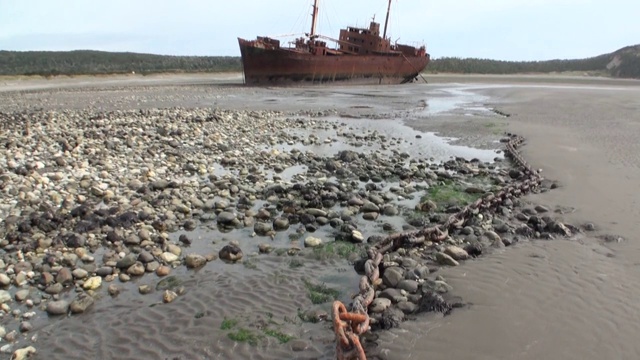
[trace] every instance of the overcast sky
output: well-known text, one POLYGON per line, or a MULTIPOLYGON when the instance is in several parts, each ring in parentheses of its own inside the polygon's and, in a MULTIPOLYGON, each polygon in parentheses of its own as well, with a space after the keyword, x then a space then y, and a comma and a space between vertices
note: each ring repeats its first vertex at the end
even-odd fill
MULTIPOLYGON (((179 55, 239 55, 237 37, 252 39, 257 35, 276 36, 309 32, 311 20, 311 0, 0 0, 0 50, 63 50, 86 49, 140 52, 179 55)), ((402 43, 425 43, 433 58, 449 56, 489 58, 504 60, 540 60, 562 58, 584 58, 610 52, 625 46, 640 43, 640 0, 393 0, 389 28, 389 37, 402 43)), ((319 33, 336 38, 340 28, 348 25, 367 26, 372 17, 383 23, 388 0, 320 0, 319 33)))

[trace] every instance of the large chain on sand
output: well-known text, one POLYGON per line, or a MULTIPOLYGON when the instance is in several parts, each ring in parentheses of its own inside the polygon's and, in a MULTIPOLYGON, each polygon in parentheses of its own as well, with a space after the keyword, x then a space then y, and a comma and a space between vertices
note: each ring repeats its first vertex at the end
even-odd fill
POLYGON ((402 247, 412 247, 419 246, 427 242, 442 242, 448 237, 449 231, 463 226, 466 221, 470 219, 477 210, 488 210, 496 207, 508 199, 521 196, 540 185, 542 178, 537 171, 533 170, 516 149, 524 142, 524 138, 510 134, 506 140, 505 153, 520 169, 524 175, 521 180, 503 188, 495 194, 489 194, 468 205, 457 213, 452 215, 441 225, 423 228, 418 230, 391 235, 386 238, 368 250, 368 259, 365 264, 365 274, 361 279, 359 285, 359 293, 354 297, 349 312, 343 303, 339 301, 334 301, 332 311, 334 328, 337 344, 335 357, 339 360, 348 360, 352 359, 365 360, 366 355, 360 340, 360 335, 369 330, 370 320, 367 309, 375 297, 375 288, 381 284, 380 264, 385 253, 394 251, 402 247))

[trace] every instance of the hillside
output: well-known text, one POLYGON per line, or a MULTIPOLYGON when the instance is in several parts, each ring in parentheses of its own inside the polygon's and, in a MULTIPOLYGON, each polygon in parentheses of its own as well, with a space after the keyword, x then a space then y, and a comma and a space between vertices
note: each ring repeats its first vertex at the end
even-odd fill
MULTIPOLYGON (((176 72, 215 72, 242 71, 240 57, 174 56, 134 53, 125 53, 79 50, 67 52, 55 52, 33 51, 26 52, 0 51, 0 75, 40 75, 44 76, 96 74, 118 74, 135 72, 141 74, 176 72)), ((442 57, 433 59, 425 72, 436 73, 502 74, 535 73, 579 72, 585 74, 600 75, 624 78, 640 78, 640 45, 626 47, 612 53, 584 59, 566 60, 531 61, 522 62, 469 58, 442 57)))
POLYGON ((485 59, 444 57, 432 60, 427 69, 431 73, 451 73, 502 74, 537 73, 575 72, 624 78, 640 78, 640 44, 623 48, 614 52, 584 59, 566 60, 531 61, 524 62, 504 61, 485 59))
POLYGON ((612 76, 624 78, 640 78, 640 44, 623 48, 615 52, 609 57, 609 61, 606 66, 606 68, 612 76))

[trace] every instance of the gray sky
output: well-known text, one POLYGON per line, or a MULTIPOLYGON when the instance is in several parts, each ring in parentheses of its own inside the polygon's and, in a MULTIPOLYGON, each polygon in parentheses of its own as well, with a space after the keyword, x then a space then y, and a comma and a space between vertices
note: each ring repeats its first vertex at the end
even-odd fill
MULTIPOLYGON (((31 0, 0 0, 0 50, 63 50, 86 49, 141 52, 178 55, 239 55, 237 37, 252 39, 257 35, 274 36, 309 32, 312 0, 31 0)), ((610 52, 622 47, 640 43, 640 0, 393 0, 389 29, 389 37, 402 43, 425 43, 433 58, 451 56, 488 58, 504 60, 540 60, 562 58, 584 58, 610 52)), ((321 0, 319 33, 336 38, 340 28, 348 25, 367 26, 373 16, 383 24, 387 0, 321 0)))

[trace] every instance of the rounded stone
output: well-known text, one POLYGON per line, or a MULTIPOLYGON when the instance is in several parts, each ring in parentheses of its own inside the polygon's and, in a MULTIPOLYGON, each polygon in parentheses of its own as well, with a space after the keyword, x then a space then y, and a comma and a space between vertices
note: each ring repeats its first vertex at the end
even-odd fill
POLYGON ((217 215, 217 221, 218 223, 226 225, 226 224, 230 224, 236 220, 236 215, 230 212, 229 212, 224 211, 217 215))
POLYGON ((83 287, 86 290, 94 290, 100 287, 102 282, 102 277, 98 276, 96 276, 88 279, 84 282, 83 287))
POLYGON ((388 286, 392 287, 396 287, 400 281, 404 279, 404 271, 402 268, 398 267, 390 267, 386 269, 385 270, 383 276, 383 282, 388 286))
POLYGON ((69 309, 69 303, 65 300, 59 300, 55 301, 52 301, 47 304, 46 308, 46 312, 50 315, 62 315, 67 314, 67 313, 69 309))
POLYGON ((373 313, 381 313, 391 306, 392 303, 390 299, 384 298, 375 298, 369 306, 369 310, 373 313))
POLYGON ((360 243, 364 242, 365 239, 363 235, 360 231, 356 230, 352 230, 351 235, 351 240, 356 243, 360 243))
POLYGON ((179 258, 180 257, 170 252, 165 252, 160 255, 160 259, 167 263, 171 263, 178 260, 179 258))
POLYGON ((176 293, 170 290, 165 290, 163 294, 163 302, 166 303, 170 303, 174 301, 178 296, 176 293))
POLYGON ((444 251, 444 253, 450 256, 454 259, 458 261, 463 260, 467 260, 469 257, 467 251, 457 246, 447 246, 444 251))
POLYGON ((231 244, 224 246, 219 252, 218 256, 223 260, 230 261, 235 261, 240 260, 243 256, 242 250, 236 245, 232 244, 231 244))
POLYGON ((289 228, 289 221, 287 218, 283 217, 278 217, 280 218, 276 218, 273 223, 273 227, 274 229, 279 231, 286 230, 289 228))
POLYGON ((185 265, 189 268, 198 268, 204 266, 207 262, 206 258, 203 256, 199 254, 191 253, 193 254, 188 254, 185 258, 185 265))
POLYGON ((110 284, 107 290, 110 296, 117 296, 120 292, 121 291, 119 286, 115 284, 110 284))
POLYGON ((260 222, 256 222, 254 225, 254 232, 259 235, 264 236, 262 235, 267 235, 271 230, 272 232, 272 228, 271 224, 267 223, 260 222))
POLYGON ((70 309, 72 313, 76 314, 78 313, 82 313, 86 312, 87 309, 93 305, 94 301, 94 300, 90 295, 86 294, 79 294, 70 305, 70 309))
POLYGON ((140 262, 136 262, 136 263, 129 267, 126 272, 128 274, 132 276, 140 276, 144 274, 146 270, 145 269, 144 265, 140 262))
POLYGON ((69 284, 73 282, 73 278, 71 270, 68 268, 64 267, 59 270, 57 275, 56 276, 56 282, 65 285, 65 284, 69 284))
POLYGON ((458 266, 459 264, 458 262, 449 255, 447 254, 438 252, 435 255, 436 260, 439 264, 443 265, 452 266, 458 266))
POLYGON ((20 289, 22 290, 18 290, 15 294, 14 297, 16 301, 20 302, 24 301, 29 297, 30 291, 29 289, 20 289))
POLYGON ((83 279, 87 277, 88 276, 88 272, 85 269, 79 268, 75 269, 72 272, 73 277, 77 279, 83 279))
POLYGON ((164 265, 157 268, 156 271, 157 276, 163 277, 169 275, 170 271, 171 273, 171 268, 168 266, 164 266, 164 265))
POLYGON ((419 287, 419 285, 417 281, 413 280, 406 280, 406 279, 400 281, 397 286, 398 289, 404 290, 410 293, 416 293, 419 287))
POLYGON ((6 274, 2 273, 0 273, 0 286, 6 287, 6 286, 10 285, 11 281, 11 279, 6 274))
POLYGON ((305 247, 317 247, 322 245, 323 243, 321 239, 314 237, 310 237, 312 236, 305 238, 304 243, 305 247))

